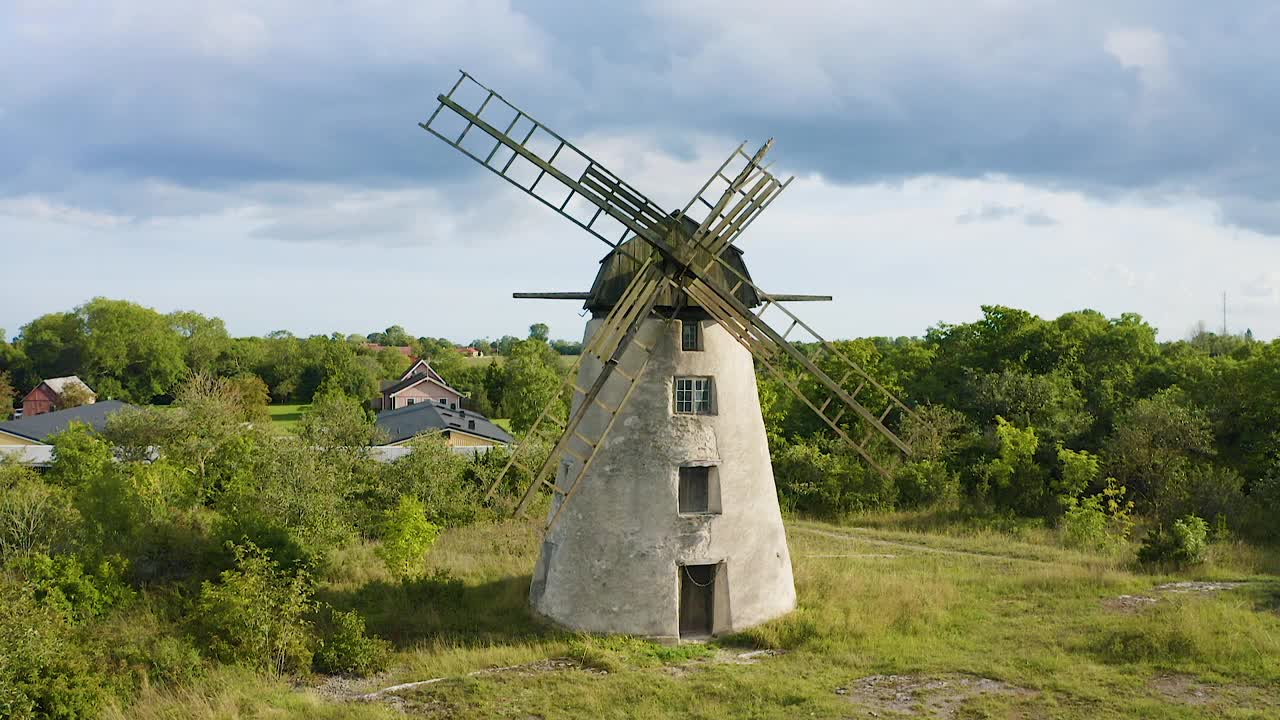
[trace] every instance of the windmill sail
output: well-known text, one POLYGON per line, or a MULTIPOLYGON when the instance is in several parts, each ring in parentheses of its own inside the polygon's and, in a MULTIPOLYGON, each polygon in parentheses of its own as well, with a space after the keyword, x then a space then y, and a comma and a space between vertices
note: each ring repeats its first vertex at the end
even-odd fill
POLYGON ((536 470, 527 465, 535 444, 524 443, 517 447, 506 465, 487 490, 486 499, 490 499, 514 466, 531 473, 532 479, 515 511, 516 515, 522 514, 542 487, 548 487, 560 500, 544 529, 549 531, 591 467, 597 449, 604 443, 648 363, 653 347, 636 338, 643 321, 651 314, 658 291, 670 281, 651 257, 640 269, 602 324, 566 375, 561 390, 554 394, 528 433, 532 437, 546 437, 550 428, 557 436, 554 446, 536 470), (593 357, 602 364, 601 370, 589 389, 577 385, 578 372, 584 358, 593 357), (582 398, 568 421, 562 425, 557 419, 562 392, 570 388, 582 398), (579 461, 571 465, 573 476, 560 485, 550 479, 566 457, 579 461), (604 428, 597 437, 588 437, 579 430, 585 425, 604 428))
MULTIPOLYGON (((586 438, 577 431, 586 414, 604 408, 606 436, 648 358, 650 348, 634 342, 637 331, 653 309, 655 296, 671 284, 686 292, 759 361, 879 472, 888 474, 873 455, 869 444, 878 434, 908 455, 912 449, 891 429, 893 414, 910 415, 911 410, 873 377, 728 262, 723 253, 792 181, 780 181, 761 163, 771 147, 771 140, 749 157, 740 145, 680 212, 672 216, 572 144, 464 72, 448 94, 438 96, 439 106, 421 127, 621 252, 627 235, 635 234, 658 252, 632 258, 642 264, 621 301, 614 306, 581 359, 592 355, 604 365, 591 389, 576 386, 577 363, 564 381, 585 397, 561 433, 554 449, 536 472, 521 463, 519 448, 488 494, 494 491, 513 465, 525 468, 534 476, 517 512, 524 509, 544 484, 552 487, 562 498, 548 525, 554 524, 605 437, 586 438), (547 479, 564 454, 579 459, 578 474, 563 490, 547 479), (807 388, 789 378, 777 364, 785 357, 812 376, 813 388, 807 388), (631 384, 622 386, 620 401, 610 406, 598 397, 618 375, 631 384), (746 286, 767 302, 755 313, 736 294, 746 286), (780 334, 761 317, 775 307, 790 325, 780 334), (787 338, 798 328, 809 336, 817 352, 806 352, 787 338), (622 358, 634 344, 641 350, 639 367, 621 371, 622 358), (867 428, 855 439, 846 416, 867 428), (883 411, 876 413, 863 404, 862 398, 883 411), (838 368, 834 378, 822 365, 838 368), (697 224, 690 233, 685 219, 697 224)), ((535 424, 534 431, 553 424, 555 399, 535 424)))
POLYGON ((664 210, 569 142, 464 72, 447 95, 438 95, 439 105, 427 121, 418 125, 614 248, 631 232, 651 240, 663 237, 670 219, 664 210))

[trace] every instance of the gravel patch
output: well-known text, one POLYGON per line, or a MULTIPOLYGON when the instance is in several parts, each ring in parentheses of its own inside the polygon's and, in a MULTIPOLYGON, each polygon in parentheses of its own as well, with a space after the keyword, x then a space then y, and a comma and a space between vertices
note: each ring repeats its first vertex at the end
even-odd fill
POLYGON ((955 718, 964 705, 971 700, 986 696, 1002 696, 1016 698, 1025 698, 1035 696, 1035 691, 993 679, 957 674, 941 675, 874 675, 856 680, 835 690, 836 694, 843 696, 859 708, 860 714, 853 717, 876 718, 899 717, 944 720, 955 718))

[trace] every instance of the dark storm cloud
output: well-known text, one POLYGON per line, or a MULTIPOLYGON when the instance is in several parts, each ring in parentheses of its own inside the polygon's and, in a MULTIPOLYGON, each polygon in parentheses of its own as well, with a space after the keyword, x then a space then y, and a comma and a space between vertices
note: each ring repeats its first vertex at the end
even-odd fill
MULTIPOLYGON (((74 193, 92 182, 158 180, 199 189, 268 181, 350 183, 371 187, 426 185, 471 169, 416 127, 463 65, 565 135, 645 130, 674 155, 688 155, 691 132, 747 139, 778 138, 778 161, 790 172, 816 172, 838 182, 891 181, 923 174, 964 177, 996 174, 1094 193, 1145 191, 1200 194, 1220 203, 1226 221, 1278 232, 1280 86, 1271 75, 1280 58, 1280 13, 1271 2, 1234 3, 1230 14, 1204 3, 1143 3, 1115 11, 1106 4, 975 3, 962 11, 935 4, 660 3, 652 4, 555 3, 513 9, 501 1, 415 5, 367 2, 322 12, 300 2, 234 9, 232 3, 193 4, 197 10, 163 13, 144 3, 114 2, 101 11, 20 2, 0 11, 0 134, 0 161, 11 170, 0 176, 0 194, 58 194, 70 202, 146 216, 145 197, 74 193)), ((1053 220, 1023 214, 1028 225, 1053 220)))

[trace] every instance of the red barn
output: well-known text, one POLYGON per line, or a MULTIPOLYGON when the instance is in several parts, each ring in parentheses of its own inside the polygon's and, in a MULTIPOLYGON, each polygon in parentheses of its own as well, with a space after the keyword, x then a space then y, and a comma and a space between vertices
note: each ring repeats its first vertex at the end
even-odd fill
POLYGON ((89 403, 96 402, 96 394, 76 376, 69 376, 44 380, 24 397, 22 403, 23 417, 29 417, 58 410, 62 407, 62 396, 68 386, 72 384, 78 385, 88 392, 90 398, 89 403))

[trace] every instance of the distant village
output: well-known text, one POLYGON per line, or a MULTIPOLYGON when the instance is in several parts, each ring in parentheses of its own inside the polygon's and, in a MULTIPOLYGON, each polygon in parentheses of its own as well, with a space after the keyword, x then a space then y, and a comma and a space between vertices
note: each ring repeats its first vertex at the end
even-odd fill
MULTIPOLYGON (((415 358, 409 346, 384 346, 367 342, 366 348, 376 351, 392 349, 409 357, 411 365, 397 380, 383 380, 380 395, 367 401, 369 409, 376 413, 376 423, 383 439, 372 454, 375 459, 393 459, 403 454, 407 443, 419 435, 437 432, 456 453, 471 454, 513 444, 513 438, 507 431, 479 412, 467 409, 467 394, 455 388, 423 358, 415 358)), ((43 379, 23 396, 11 419, 0 423, 0 452, 24 464, 37 467, 47 466, 52 459, 53 438, 75 423, 81 423, 99 432, 104 430, 111 415, 134 406, 116 399, 100 399, 97 392, 76 375, 43 379)), ((454 349, 459 355, 472 358, 485 356, 482 350, 469 346, 454 349)))

